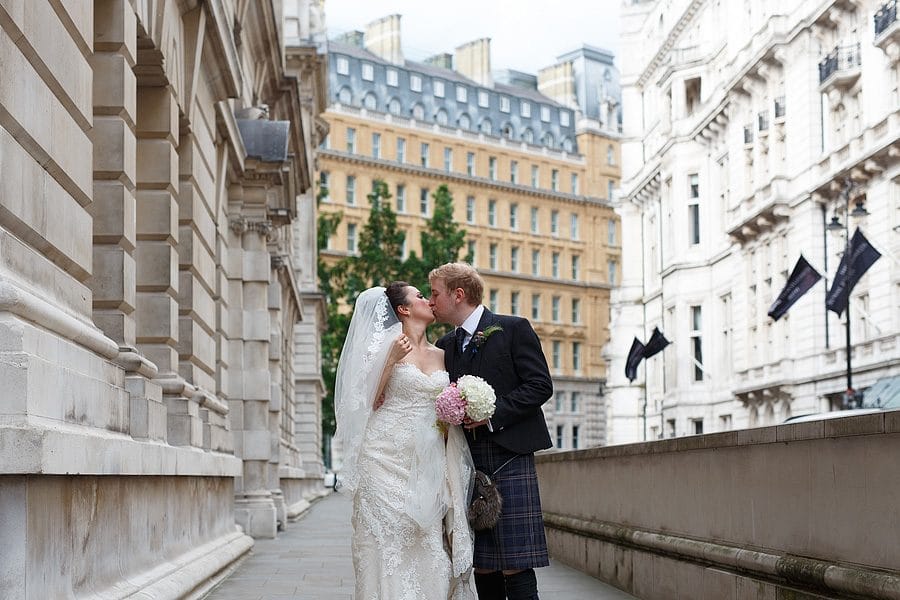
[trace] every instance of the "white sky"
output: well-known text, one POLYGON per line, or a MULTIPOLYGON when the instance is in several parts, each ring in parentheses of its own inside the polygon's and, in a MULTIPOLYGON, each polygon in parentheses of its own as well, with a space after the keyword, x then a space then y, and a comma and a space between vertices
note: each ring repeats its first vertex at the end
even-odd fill
POLYGON ((326 0, 324 5, 329 36, 351 30, 364 30, 367 23, 390 14, 401 14, 401 32, 403 48, 406 58, 416 60, 441 52, 453 53, 455 46, 483 37, 491 38, 492 70, 509 68, 532 73, 555 62, 556 57, 578 47, 583 43, 618 52, 618 17, 621 0, 326 0))

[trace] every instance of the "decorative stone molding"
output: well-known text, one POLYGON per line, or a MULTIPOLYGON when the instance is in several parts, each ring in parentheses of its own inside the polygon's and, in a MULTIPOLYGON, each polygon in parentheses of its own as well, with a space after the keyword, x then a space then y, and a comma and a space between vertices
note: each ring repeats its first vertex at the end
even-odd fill
POLYGON ((93 326, 81 321, 33 294, 9 278, 0 275, 0 312, 7 311, 71 340, 111 360, 119 356, 119 348, 117 344, 93 326))
POLYGON ((268 220, 251 220, 244 217, 230 220, 230 226, 234 234, 241 235, 249 231, 253 231, 265 236, 269 236, 273 229, 272 221, 268 220))
POLYGON ((135 373, 143 376, 149 379, 155 378, 158 373, 158 367, 138 352, 135 348, 129 347, 119 347, 120 351, 114 362, 125 369, 127 373, 135 373))
POLYGON ((750 550, 743 547, 698 540, 676 535, 642 530, 622 525, 545 512, 544 519, 548 528, 572 533, 582 537, 592 538, 635 549, 654 555, 661 554, 706 565, 712 565, 726 571, 735 570, 748 572, 762 579, 775 578, 805 588, 811 585, 841 594, 862 595, 869 598, 892 600, 900 599, 900 576, 894 573, 877 571, 863 567, 851 567, 803 557, 750 550))

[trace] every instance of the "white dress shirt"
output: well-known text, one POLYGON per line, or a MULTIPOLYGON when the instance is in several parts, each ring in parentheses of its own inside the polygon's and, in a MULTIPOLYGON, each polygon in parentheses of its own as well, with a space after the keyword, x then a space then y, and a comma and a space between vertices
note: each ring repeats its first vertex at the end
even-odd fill
MULTIPOLYGON (((460 327, 466 332, 466 335, 463 342, 463 348, 464 352, 477 329, 477 328, 485 309, 484 305, 478 305, 473 311, 465 320, 460 327)), ((490 419, 488 419, 487 426, 489 431, 493 432, 494 430, 490 419)))
POLYGON ((466 332, 463 344, 463 350, 466 349, 477 328, 485 309, 484 305, 478 305, 473 311, 465 320, 460 327, 466 332))

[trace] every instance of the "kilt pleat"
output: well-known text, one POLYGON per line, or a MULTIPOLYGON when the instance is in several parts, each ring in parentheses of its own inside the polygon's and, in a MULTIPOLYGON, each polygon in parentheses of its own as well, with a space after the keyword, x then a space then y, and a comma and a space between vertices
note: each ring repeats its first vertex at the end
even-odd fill
POLYGON ((499 523, 492 529, 475 533, 474 568, 494 570, 510 570, 542 567, 549 564, 536 469, 533 454, 518 455, 496 444, 485 436, 475 439, 467 432, 474 463, 477 469, 490 474, 511 458, 514 458, 492 478, 496 483, 503 498, 503 506, 499 523))

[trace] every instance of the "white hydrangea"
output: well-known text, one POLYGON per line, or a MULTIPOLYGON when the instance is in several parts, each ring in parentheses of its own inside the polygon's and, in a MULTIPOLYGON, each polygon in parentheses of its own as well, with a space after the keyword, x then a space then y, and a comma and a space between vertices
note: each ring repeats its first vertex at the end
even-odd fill
POLYGON ((482 378, 472 375, 465 375, 460 377, 457 383, 459 389, 466 400, 466 413, 470 420, 477 422, 485 420, 491 417, 494 413, 495 409, 496 397, 494 389, 482 378))

